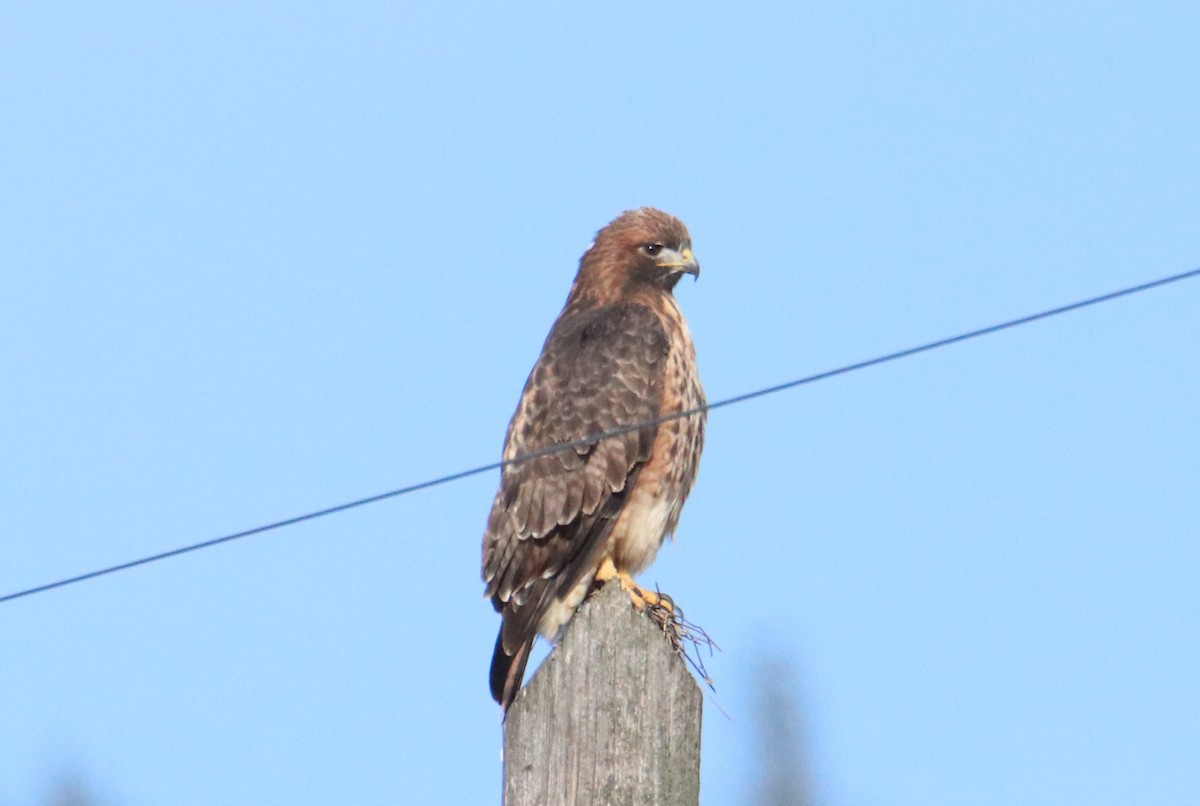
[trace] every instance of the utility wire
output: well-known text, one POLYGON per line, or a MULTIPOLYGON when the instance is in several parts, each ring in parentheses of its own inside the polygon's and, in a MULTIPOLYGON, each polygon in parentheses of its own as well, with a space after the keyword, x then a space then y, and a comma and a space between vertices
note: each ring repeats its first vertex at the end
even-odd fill
POLYGON ((240 539, 401 496, 566 450, 591 444, 601 439, 617 436, 677 419, 728 406, 918 354, 1138 293, 1200 275, 1200 267, 1112 292, 934 341, 728 398, 699 407, 547 447, 543 449, 448 475, 216 538, 196 543, 0 596, 0 604, 240 539))

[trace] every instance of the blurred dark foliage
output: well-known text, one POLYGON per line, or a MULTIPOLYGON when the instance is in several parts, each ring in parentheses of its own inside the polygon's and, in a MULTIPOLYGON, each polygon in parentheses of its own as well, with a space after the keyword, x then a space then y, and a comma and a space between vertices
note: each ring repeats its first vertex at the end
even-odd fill
POLYGON ((781 656, 764 656, 755 675, 756 685, 755 715, 757 724, 755 733, 759 743, 755 753, 756 765, 751 802, 759 806, 813 806, 810 777, 805 761, 803 720, 798 700, 794 663, 781 656))

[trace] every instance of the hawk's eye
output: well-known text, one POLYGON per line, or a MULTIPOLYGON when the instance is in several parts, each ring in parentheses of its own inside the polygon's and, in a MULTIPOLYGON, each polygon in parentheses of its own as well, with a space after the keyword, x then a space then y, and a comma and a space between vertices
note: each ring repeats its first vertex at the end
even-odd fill
POLYGON ((642 251, 651 256, 654 256, 660 253, 664 246, 662 243, 650 243, 642 246, 642 251))

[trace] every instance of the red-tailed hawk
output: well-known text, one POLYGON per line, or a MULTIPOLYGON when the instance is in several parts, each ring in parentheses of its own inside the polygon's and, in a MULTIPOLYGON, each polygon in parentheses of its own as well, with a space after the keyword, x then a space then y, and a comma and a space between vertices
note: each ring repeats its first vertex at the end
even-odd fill
POLYGON ((699 275, 687 228, 676 218, 658 210, 645 208, 624 213, 601 230, 582 258, 566 302, 529 377, 506 435, 504 460, 636 424, 651 423, 639 429, 505 466, 483 538, 482 570, 487 594, 502 618, 491 667, 491 695, 507 710, 520 688, 530 649, 538 633, 552 640, 571 617, 595 582, 618 577, 638 607, 659 597, 636 586, 630 577, 650 565, 664 539, 672 534, 695 477, 703 445, 704 412, 655 424, 656 418, 704 406, 690 333, 671 291, 683 274, 699 275))

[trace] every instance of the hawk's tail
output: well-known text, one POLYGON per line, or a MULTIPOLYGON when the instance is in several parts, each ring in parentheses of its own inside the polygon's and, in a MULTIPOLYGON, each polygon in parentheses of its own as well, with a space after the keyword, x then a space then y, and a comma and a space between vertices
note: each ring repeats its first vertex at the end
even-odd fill
POLYGON ((513 701, 521 686, 533 639, 521 643, 513 654, 508 654, 503 645, 503 628, 497 638, 490 671, 490 684, 492 697, 502 706, 505 713, 513 701))

